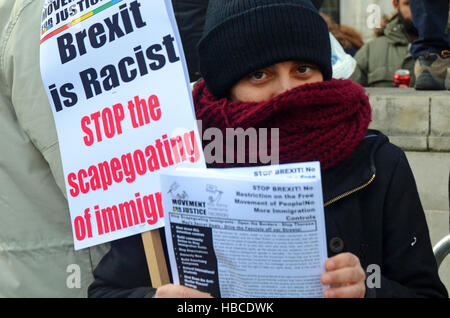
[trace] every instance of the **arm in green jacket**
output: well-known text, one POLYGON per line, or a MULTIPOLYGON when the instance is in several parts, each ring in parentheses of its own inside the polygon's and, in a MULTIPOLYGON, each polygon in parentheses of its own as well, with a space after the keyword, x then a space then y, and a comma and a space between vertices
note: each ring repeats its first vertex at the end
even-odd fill
POLYGON ((361 85, 365 87, 368 85, 368 76, 367 78, 368 70, 368 60, 369 62, 368 55, 369 52, 368 45, 366 44, 356 53, 354 57, 357 62, 357 64, 354 72, 351 77, 352 80, 361 85))
POLYGON ((3 102, 15 115, 19 125, 25 135, 37 149, 48 163, 56 183, 64 196, 66 196, 65 186, 58 142, 52 111, 40 76, 39 45, 40 15, 33 13, 42 9, 42 1, 1 1, 0 3, 0 57, 0 93, 3 102))

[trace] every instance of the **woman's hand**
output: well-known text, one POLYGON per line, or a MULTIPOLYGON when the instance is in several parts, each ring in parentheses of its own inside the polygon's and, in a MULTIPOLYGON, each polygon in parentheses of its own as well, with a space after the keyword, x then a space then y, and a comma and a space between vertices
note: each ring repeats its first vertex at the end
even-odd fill
POLYGON ((366 289, 365 284, 365 273, 360 264, 359 258, 353 254, 349 253, 343 253, 328 259, 325 264, 326 273, 322 274, 321 281, 323 285, 329 285, 332 287, 325 289, 324 296, 327 298, 364 298, 366 289))
POLYGON ((212 296, 206 293, 193 289, 183 286, 171 284, 167 284, 160 287, 156 290, 155 298, 212 298, 212 296))

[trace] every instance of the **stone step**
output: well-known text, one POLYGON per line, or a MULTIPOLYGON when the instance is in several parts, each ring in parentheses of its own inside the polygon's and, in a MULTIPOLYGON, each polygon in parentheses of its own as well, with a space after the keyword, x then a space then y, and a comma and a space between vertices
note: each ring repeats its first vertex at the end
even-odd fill
POLYGON ((417 91, 412 88, 366 88, 372 106, 373 114, 373 119, 370 128, 377 129, 388 135, 391 141, 406 151, 425 151, 450 152, 450 91, 417 91))

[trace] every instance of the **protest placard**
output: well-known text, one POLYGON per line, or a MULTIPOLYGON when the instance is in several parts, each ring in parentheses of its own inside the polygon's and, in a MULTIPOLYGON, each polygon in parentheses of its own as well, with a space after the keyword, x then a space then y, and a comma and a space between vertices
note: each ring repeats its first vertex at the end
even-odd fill
POLYGON ((179 166, 204 167, 204 161, 197 131, 186 64, 170 0, 141 1, 137 0, 48 0, 43 4, 40 46, 40 62, 42 79, 50 101, 57 131, 73 232, 75 250, 80 249, 160 228, 164 223, 159 178, 159 172, 179 166))

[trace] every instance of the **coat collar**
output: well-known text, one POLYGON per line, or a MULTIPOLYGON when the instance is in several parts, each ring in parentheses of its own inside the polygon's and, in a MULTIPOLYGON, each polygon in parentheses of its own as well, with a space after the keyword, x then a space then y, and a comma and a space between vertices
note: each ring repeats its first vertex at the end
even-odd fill
POLYGON ((376 151, 384 144, 388 142, 388 138, 379 131, 370 130, 365 138, 356 149, 350 157, 337 166, 326 170, 322 172, 322 178, 323 196, 325 205, 327 205, 340 197, 358 190, 365 185, 370 183, 376 175, 375 156, 376 151))
POLYGON ((395 45, 402 45, 406 46, 409 45, 411 41, 405 30, 403 25, 400 22, 398 17, 395 17, 391 22, 387 24, 385 30, 384 29, 384 34, 388 40, 390 42, 395 45))

